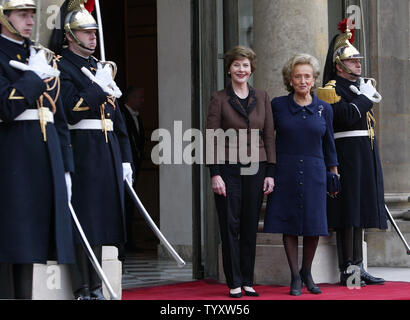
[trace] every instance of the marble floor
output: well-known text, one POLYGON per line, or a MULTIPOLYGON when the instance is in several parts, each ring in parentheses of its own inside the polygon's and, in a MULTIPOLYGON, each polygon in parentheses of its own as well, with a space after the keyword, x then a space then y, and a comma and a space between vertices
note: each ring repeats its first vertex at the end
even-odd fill
POLYGON ((174 260, 166 260, 158 259, 156 255, 147 253, 142 254, 134 253, 127 253, 125 262, 123 265, 122 288, 125 289, 129 289, 149 286, 162 285, 183 282, 192 281, 192 262, 186 262, 186 264, 183 268, 179 268, 177 264, 174 260))

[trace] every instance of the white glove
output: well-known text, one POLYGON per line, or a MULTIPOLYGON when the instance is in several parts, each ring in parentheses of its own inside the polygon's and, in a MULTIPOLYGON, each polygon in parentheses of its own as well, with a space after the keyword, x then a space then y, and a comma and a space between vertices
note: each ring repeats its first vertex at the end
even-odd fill
POLYGON ((30 56, 28 61, 28 65, 14 60, 12 60, 8 63, 15 68, 24 71, 33 71, 37 75, 43 80, 48 78, 57 77, 60 75, 60 71, 50 66, 47 61, 44 50, 37 51, 31 47, 30 50, 30 56))
POLYGON ((133 182, 132 175, 133 177, 133 172, 130 163, 122 163, 123 169, 123 179, 124 181, 127 180, 132 184, 133 182))
POLYGON ((366 81, 362 78, 360 78, 360 83, 359 90, 356 86, 352 85, 350 87, 351 91, 352 91, 358 95, 364 94, 367 98, 373 102, 378 103, 382 100, 382 96, 377 92, 376 88, 372 85, 371 80, 366 81))
POLYGON ((99 62, 97 65, 97 70, 95 76, 87 69, 84 67, 80 70, 92 81, 98 84, 104 92, 111 96, 118 98, 122 97, 122 93, 112 78, 112 73, 111 68, 108 64, 103 67, 99 62))
POLYGON ((67 191, 68 202, 71 202, 72 192, 72 182, 70 172, 66 172, 65 174, 65 178, 67 191))

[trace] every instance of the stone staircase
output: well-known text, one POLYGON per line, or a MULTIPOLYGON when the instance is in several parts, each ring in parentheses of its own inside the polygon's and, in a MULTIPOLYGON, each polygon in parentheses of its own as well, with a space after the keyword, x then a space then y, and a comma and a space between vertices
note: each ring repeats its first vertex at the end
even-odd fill
MULTIPOLYGON (((410 267, 410 255, 407 254, 405 246, 392 226, 390 222, 388 222, 388 229, 384 231, 373 229, 366 230, 365 235, 365 239, 367 242, 369 255, 368 256, 368 265, 372 267, 410 267)), ((410 243, 410 193, 387 193, 385 196, 385 202, 397 225, 409 245, 410 243)))

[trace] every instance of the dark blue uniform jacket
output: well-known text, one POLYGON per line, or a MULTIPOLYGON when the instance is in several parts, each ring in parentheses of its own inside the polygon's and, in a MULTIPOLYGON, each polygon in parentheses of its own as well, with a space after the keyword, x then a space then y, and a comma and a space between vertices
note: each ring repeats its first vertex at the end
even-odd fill
POLYGON ((76 171, 73 177, 73 188, 72 203, 81 223, 85 233, 91 245, 115 245, 124 243, 125 239, 124 198, 124 190, 122 162, 132 162, 132 157, 126 127, 117 102, 107 96, 100 87, 83 74, 80 68, 85 67, 95 74, 98 61, 92 57, 87 59, 79 56, 67 49, 62 51, 62 57, 59 62, 59 69, 61 70, 62 96, 64 107, 69 124, 73 125, 84 119, 96 119, 101 120, 101 112, 103 112, 106 119, 111 119, 114 124, 114 130, 107 133, 108 144, 105 135, 101 130, 71 130, 71 135, 76 171))
MULTIPOLYGON (((53 81, 48 84, 50 91, 42 79, 30 71, 20 71, 8 65, 10 60, 26 62, 29 56, 29 47, 30 43, 26 42, 22 45, 14 43, 0 36, 0 119, 4 122, 0 122, 0 263, 46 263, 48 259, 56 260, 60 263, 74 263, 71 216, 67 204, 67 194, 64 173, 74 170, 70 140, 65 117, 60 98, 56 102, 56 112, 54 116, 54 124, 48 123, 46 127, 46 142, 44 141, 38 120, 22 121, 12 121, 27 109, 37 109, 37 99, 45 92, 55 100, 58 90, 58 84, 53 81)), ((44 106, 51 108, 50 103, 44 97, 44 106)))

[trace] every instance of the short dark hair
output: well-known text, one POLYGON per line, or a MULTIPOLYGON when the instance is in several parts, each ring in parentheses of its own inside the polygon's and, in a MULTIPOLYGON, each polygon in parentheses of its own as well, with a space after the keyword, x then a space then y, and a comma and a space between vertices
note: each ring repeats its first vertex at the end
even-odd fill
POLYGON ((249 59, 251 66, 251 72, 253 73, 256 69, 256 54, 251 48, 239 45, 234 47, 227 52, 224 57, 225 61, 225 66, 226 72, 228 72, 232 64, 235 60, 249 59))

